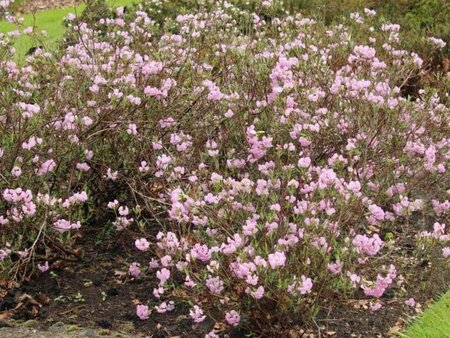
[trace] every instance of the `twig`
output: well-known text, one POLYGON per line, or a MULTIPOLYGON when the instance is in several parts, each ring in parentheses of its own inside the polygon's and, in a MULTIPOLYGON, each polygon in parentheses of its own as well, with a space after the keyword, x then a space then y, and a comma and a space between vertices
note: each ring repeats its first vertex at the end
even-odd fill
POLYGON ((321 338, 321 332, 320 328, 315 320, 313 320, 314 323, 317 328, 318 332, 318 337, 321 338))
POLYGON ((70 309, 59 313, 59 315, 64 315, 69 313, 73 311, 83 307, 85 306, 84 304, 80 304, 80 305, 74 307, 70 309))

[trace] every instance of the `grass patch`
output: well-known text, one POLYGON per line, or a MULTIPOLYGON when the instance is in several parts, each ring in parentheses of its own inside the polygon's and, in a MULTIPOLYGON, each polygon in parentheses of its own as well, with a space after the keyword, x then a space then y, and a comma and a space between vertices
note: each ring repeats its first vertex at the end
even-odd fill
MULTIPOLYGON (((57 8, 44 11, 37 12, 33 14, 27 14, 23 15, 24 19, 23 25, 26 27, 32 26, 36 27, 36 31, 47 31, 48 34, 45 40, 45 47, 50 50, 55 48, 59 39, 61 39, 64 33, 65 29, 62 23, 63 19, 70 13, 75 13, 79 16, 85 8, 85 4, 79 4, 81 5, 61 8, 57 8)), ((35 41, 35 37, 25 36, 20 36, 15 43, 15 47, 17 50, 17 56, 19 59, 23 58, 28 50, 32 47, 43 44, 43 41, 35 41)), ((112 7, 131 5, 134 0, 107 0, 108 4, 112 7)), ((14 25, 4 21, 0 23, 0 32, 3 33, 9 32, 18 28, 14 25)))
POLYGON ((440 298, 440 299, 429 307, 419 319, 412 323, 412 324, 405 333, 400 335, 400 337, 407 338, 441 338, 450 337, 450 290, 440 298))

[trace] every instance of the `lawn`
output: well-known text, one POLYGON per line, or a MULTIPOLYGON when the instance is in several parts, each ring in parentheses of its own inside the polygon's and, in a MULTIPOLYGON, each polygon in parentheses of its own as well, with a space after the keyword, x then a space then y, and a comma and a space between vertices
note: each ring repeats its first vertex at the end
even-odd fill
MULTIPOLYGON (((62 23, 63 19, 70 13, 80 14, 85 9, 85 4, 79 4, 81 5, 54 9, 42 11, 32 14, 28 14, 24 15, 24 27, 33 26, 37 27, 37 31, 46 31, 48 34, 46 41, 46 47, 50 49, 54 48, 57 42, 62 36, 65 29, 62 23)), ((32 47, 40 44, 31 37, 29 36, 22 36, 16 42, 15 46, 18 51, 17 56, 19 59, 23 58, 27 51, 32 47)), ((123 6, 132 4, 134 0, 108 0, 108 3, 113 7, 123 6)), ((4 33, 15 30, 16 26, 7 22, 3 21, 0 24, 0 32, 4 33)))
POLYGON ((435 303, 428 308, 421 317, 411 324, 406 333, 399 335, 404 338, 427 338, 450 337, 450 291, 445 294, 435 303))

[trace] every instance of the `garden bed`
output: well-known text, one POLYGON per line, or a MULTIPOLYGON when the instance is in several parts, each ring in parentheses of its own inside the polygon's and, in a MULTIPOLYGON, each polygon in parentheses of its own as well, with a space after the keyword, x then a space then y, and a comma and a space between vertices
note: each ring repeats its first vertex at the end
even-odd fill
MULTIPOLYGON (((136 234, 128 233, 116 238, 101 238, 97 228, 88 229, 81 231, 80 247, 83 257, 80 262, 69 263, 63 260, 56 261, 52 272, 40 273, 30 281, 17 288, 9 289, 7 294, 0 302, 0 313, 7 322, 11 318, 15 324, 22 321, 37 320, 36 326, 45 331, 58 322, 101 330, 113 330, 138 336, 167 337, 179 336, 184 337, 200 337, 206 328, 216 327, 220 332, 221 326, 211 321, 194 326, 188 315, 188 305, 177 307, 174 312, 167 314, 152 314, 150 320, 142 321, 134 314, 135 303, 145 301, 158 281, 155 276, 132 278, 127 273, 128 264, 136 260, 136 250, 128 245, 136 234), (36 306, 29 304, 14 311, 23 295, 28 295, 44 306, 37 311, 36 306)), ((369 300, 361 293, 359 298, 349 300, 344 304, 332 303, 322 309, 315 324, 311 323, 306 326, 292 324, 291 337, 319 337, 319 330, 322 337, 392 337, 405 328, 406 324, 419 314, 438 296, 449 289, 450 271, 444 267, 433 266, 427 261, 419 261, 408 255, 410 246, 406 242, 404 247, 399 249, 399 254, 405 254, 405 272, 417 277, 408 284, 409 295, 415 299, 418 305, 412 307, 395 298, 391 292, 381 298, 385 305, 375 313, 368 310, 369 300)), ((231 331, 230 337, 246 337, 246 332, 231 331)), ((149 260, 152 255, 138 257, 145 265, 145 259, 149 260)))
MULTIPOLYGON (((139 7, 111 9, 104 0, 89 4, 82 15, 68 14, 58 32, 46 37, 0 8, 0 12, 18 31, 0 36, 0 130, 0 222, 2 242, 0 248, 0 325, 20 324, 52 330, 56 323, 160 337, 390 337, 402 330, 407 322, 449 287, 450 147, 449 74, 445 73, 448 47, 442 38, 424 35, 416 51, 397 23, 388 22, 382 13, 369 8, 345 14, 338 22, 307 17, 293 8, 294 2, 253 1, 219 5, 211 0, 202 5, 185 0, 179 9, 169 2, 144 1, 139 7), (36 43, 21 62, 15 62, 20 52, 14 48, 22 37, 36 43), (54 49, 36 42, 55 38, 54 49)), ((64 9, 46 12, 56 21, 64 9)), ((0 2, 4 9, 9 1, 0 2)))

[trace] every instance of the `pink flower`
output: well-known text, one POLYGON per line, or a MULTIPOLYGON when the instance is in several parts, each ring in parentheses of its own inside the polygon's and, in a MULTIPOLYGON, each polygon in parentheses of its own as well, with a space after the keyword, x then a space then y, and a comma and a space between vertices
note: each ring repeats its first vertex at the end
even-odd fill
POLYGON ((154 258, 153 257, 149 263, 149 267, 153 269, 155 269, 159 267, 159 265, 158 261, 154 258))
POLYGON ((142 251, 147 251, 149 249, 150 243, 144 238, 140 238, 135 241, 135 244, 136 248, 142 251))
POLYGON ((220 277, 208 277, 205 284, 212 293, 219 295, 224 289, 224 285, 222 281, 221 282, 220 277))
POLYGON ((276 269, 276 268, 284 266, 286 261, 286 257, 284 253, 282 252, 278 252, 278 251, 272 254, 269 254, 268 259, 270 265, 272 269, 276 269))
POLYGON ((233 325, 231 326, 236 326, 239 324, 240 320, 240 316, 235 310, 231 310, 231 311, 226 313, 225 318, 228 324, 233 325))
POLYGON ((304 157, 300 158, 298 162, 298 166, 301 168, 307 168, 309 167, 311 163, 311 159, 308 157, 304 157))
POLYGON ((378 206, 374 204, 370 204, 368 208, 371 213, 373 218, 377 221, 380 221, 384 219, 385 218, 385 214, 383 210, 378 206))
POLYGON ((141 272, 140 269, 140 264, 138 263, 134 262, 129 266, 129 270, 128 271, 130 275, 134 277, 138 277, 139 276, 141 272))
POLYGON ((234 116, 234 112, 230 109, 228 110, 226 111, 228 112, 225 112, 224 116, 228 118, 230 118, 234 116))
POLYGON ((138 169, 140 173, 141 172, 144 173, 150 170, 150 168, 147 163, 146 161, 141 161, 141 163, 138 169))
POLYGON ((139 319, 144 320, 149 318, 149 310, 148 306, 139 304, 136 308, 136 313, 139 318, 139 319))
POLYGON ((408 299, 404 302, 405 304, 406 305, 411 307, 415 307, 416 303, 415 299, 414 298, 410 298, 408 299))
POLYGON ((446 42, 441 39, 433 37, 429 37, 428 40, 437 47, 440 48, 444 48, 446 46, 446 42))
POLYGON ((118 172, 116 171, 113 172, 111 168, 108 168, 107 171, 107 178, 114 181, 115 180, 116 180, 118 176, 118 172))
POLYGON ((353 239, 352 243, 355 247, 357 252, 360 253, 364 253, 371 256, 376 255, 381 248, 383 244, 383 242, 376 233, 372 238, 370 238, 365 235, 358 235, 353 239))
POLYGON ((90 166, 87 163, 83 162, 84 163, 77 163, 76 168, 81 171, 86 172, 90 170, 90 166))
POLYGON ((161 264, 163 267, 167 267, 170 266, 170 265, 172 261, 172 257, 169 255, 167 255, 165 256, 160 259, 161 263, 161 264))
POLYGON ((54 228, 58 231, 61 232, 65 232, 72 229, 77 229, 81 226, 80 222, 74 223, 72 224, 68 221, 64 219, 59 219, 53 223, 54 228))
POLYGON ((220 338, 219 334, 218 336, 214 331, 210 331, 212 332, 207 333, 204 338, 220 338))
POLYGON ((196 284, 189 276, 186 276, 185 280, 184 285, 191 288, 197 285, 196 284))
POLYGON ((390 269, 386 276, 387 277, 384 277, 379 274, 377 275, 377 279, 374 286, 372 288, 366 287, 364 287, 364 291, 365 295, 370 296, 377 298, 380 298, 384 293, 387 288, 392 284, 394 279, 396 276, 396 269, 392 264, 390 268, 390 269))
POLYGON ((83 117, 82 119, 83 123, 85 126, 89 126, 93 124, 93 120, 91 118, 86 116, 87 117, 83 117))
POLYGON ((450 247, 445 247, 442 249, 443 257, 446 258, 450 257, 450 247))
POLYGON ((130 135, 137 135, 137 128, 136 124, 133 123, 128 125, 127 133, 130 135))
POLYGON ((191 309, 189 313, 191 317, 194 321, 196 323, 200 323, 204 321, 206 317, 203 313, 202 309, 197 305, 193 305, 195 306, 191 309))
POLYGON ((313 285, 312 281, 310 278, 306 278, 304 275, 301 276, 302 282, 298 290, 299 290, 300 294, 303 294, 310 293, 312 289, 313 285))
POLYGON ((319 188, 324 189, 327 187, 332 185, 337 180, 337 176, 335 172, 331 169, 322 169, 320 172, 319 176, 319 180, 318 184, 319 188))
POLYGON ((174 120, 174 119, 170 117, 162 120, 159 120, 159 125, 160 123, 161 128, 168 128, 173 126, 176 124, 176 120, 174 120))
POLYGON ((119 215, 122 216, 127 216, 129 214, 129 210, 127 206, 120 206, 118 210, 119 215))
POLYGON ((42 264, 37 264, 38 269, 42 272, 46 272, 49 268, 49 264, 47 260, 45 263, 41 265, 42 264))
POLYGON ((339 261, 335 263, 329 263, 327 267, 330 272, 336 275, 340 273, 342 267, 339 261))
POLYGON ((173 301, 168 301, 170 302, 164 302, 159 305, 160 306, 155 306, 156 311, 159 313, 164 313, 172 311, 175 309, 175 306, 173 301))
POLYGON ((72 13, 69 13, 66 18, 67 18, 68 21, 72 21, 76 19, 76 15, 72 13))
POLYGON ((368 46, 358 45, 356 46, 355 46, 353 51, 354 51, 355 54, 362 58, 369 59, 371 59, 375 57, 376 52, 374 48, 368 46))
POLYGON ((359 181, 352 181, 347 184, 347 189, 351 191, 356 194, 357 193, 361 190, 361 185, 359 181))
POLYGON ((119 204, 120 203, 116 200, 108 202, 107 207, 110 209, 115 209, 119 204))
POLYGON ((154 297, 159 299, 161 295, 163 295, 165 291, 165 289, 164 288, 160 286, 161 287, 155 288, 154 287, 152 294, 153 292, 154 297))
POLYGON ((369 307, 372 312, 378 311, 382 306, 382 304, 383 303, 379 302, 374 303, 370 302, 369 307))
POLYGON ((250 236, 254 235, 258 232, 257 225, 257 221, 259 218, 259 216, 255 217, 255 216, 246 220, 246 224, 243 227, 243 234, 246 236, 250 236))
POLYGON ((348 276, 352 285, 352 287, 354 287, 355 288, 358 282, 359 283, 361 281, 361 277, 356 274, 348 272, 347 271, 347 276, 348 276))
POLYGON ((16 177, 17 177, 21 176, 22 172, 21 168, 20 168, 16 166, 11 170, 11 174, 16 177))
POLYGON ((204 262, 205 262, 211 259, 211 252, 207 245, 202 245, 198 243, 194 245, 190 252, 192 258, 198 259, 204 262))
POLYGON ((170 277, 170 271, 168 269, 164 268, 159 271, 157 271, 157 277, 160 281, 160 284, 161 286, 165 284, 170 277))
POLYGON ((253 298, 257 299, 261 299, 264 295, 265 294, 265 290, 263 286, 259 286, 255 291, 253 291, 249 288, 246 289, 246 293, 250 294, 253 298))

